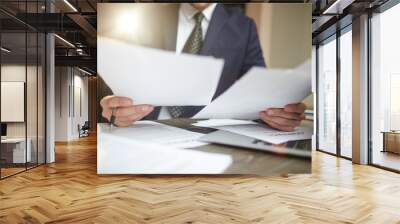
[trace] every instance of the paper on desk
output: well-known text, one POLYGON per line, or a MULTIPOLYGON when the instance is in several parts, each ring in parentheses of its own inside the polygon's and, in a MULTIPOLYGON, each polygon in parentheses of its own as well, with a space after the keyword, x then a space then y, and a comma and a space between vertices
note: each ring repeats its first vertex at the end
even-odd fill
POLYGON ((193 132, 152 121, 139 121, 134 124, 128 127, 118 128, 113 128, 110 132, 111 135, 117 136, 122 138, 133 139, 139 141, 149 142, 157 144, 166 145, 171 147, 182 148, 191 148, 208 144, 203 142, 198 141, 196 140, 205 134, 193 132))
POLYGON ((193 126, 204 127, 211 127, 222 126, 233 125, 252 124, 256 124, 256 122, 249 120, 228 119, 209 119, 207 120, 202 120, 192 124, 193 126))
POLYGON ((111 89, 115 95, 130 97, 137 104, 150 104, 156 106, 206 105, 210 103, 215 92, 219 81, 223 66, 223 60, 210 57, 184 54, 178 55, 175 53, 157 49, 147 48, 102 37, 97 38, 98 50, 97 65, 99 74, 111 89))
POLYGON ((107 131, 108 127, 101 126, 100 124, 98 130, 97 165, 97 172, 100 174, 219 174, 224 172, 232 163, 232 159, 229 155, 225 155, 216 153, 210 153, 188 149, 182 149, 164 145, 156 144, 152 142, 139 141, 134 138, 126 138, 126 136, 121 136, 117 135, 113 132, 107 131))
POLYGON ((298 140, 311 139, 313 132, 312 127, 305 126, 301 126, 295 129, 295 131, 289 132, 280 131, 270 128, 265 125, 261 124, 251 124, 247 125, 222 126, 214 127, 214 128, 250 137, 264 141, 274 144, 280 144, 285 142, 298 140))
POLYGON ((223 118, 246 119, 253 120, 259 118, 259 112, 268 108, 281 108, 288 104, 301 102, 311 92, 311 71, 307 70, 309 61, 292 70, 268 69, 258 67, 254 67, 239 80, 234 83, 230 88, 204 108, 192 118, 198 119, 215 118, 223 118))

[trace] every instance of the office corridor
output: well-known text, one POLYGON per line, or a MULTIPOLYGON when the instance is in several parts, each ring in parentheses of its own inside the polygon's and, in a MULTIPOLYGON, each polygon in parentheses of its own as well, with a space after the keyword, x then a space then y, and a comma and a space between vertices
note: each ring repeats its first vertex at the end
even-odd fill
POLYGON ((132 176, 125 175, 101 176, 96 175, 96 138, 93 136, 68 143, 58 143, 56 149, 56 163, 43 166, 9 178, 0 182, 0 223, 37 223, 41 222, 58 223, 85 223, 89 222, 118 223, 205 223, 212 221, 214 223, 306 223, 399 223, 400 197, 400 180, 396 174, 369 166, 352 165, 350 161, 342 159, 319 152, 313 152, 313 174, 284 177, 224 176, 191 176, 183 178, 179 176, 132 176))

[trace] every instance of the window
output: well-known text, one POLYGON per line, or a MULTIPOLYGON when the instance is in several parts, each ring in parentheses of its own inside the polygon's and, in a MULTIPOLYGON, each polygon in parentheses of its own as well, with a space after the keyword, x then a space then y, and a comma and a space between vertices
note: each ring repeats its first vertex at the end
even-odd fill
POLYGON ((318 134, 317 132, 318 140, 318 149, 324 151, 332 153, 336 153, 336 116, 336 54, 336 36, 331 36, 326 42, 319 45, 318 52, 318 100, 318 134))
POLYGON ((399 61, 400 43, 400 33, 398 29, 398 25, 400 21, 400 3, 381 13, 373 15, 371 19, 371 38, 372 42, 371 57, 372 61, 370 102, 371 106, 370 116, 371 124, 370 134, 372 145, 370 159, 373 164, 396 170, 400 170, 400 110, 400 65, 399 61))
POLYGON ((351 25, 343 30, 340 39, 340 154, 345 157, 352 158, 352 38, 351 25))
POLYGON ((326 40, 319 44, 317 61, 318 67, 318 129, 318 149, 330 153, 347 158, 352 158, 352 26, 350 24, 337 33, 341 36, 333 35, 326 40))

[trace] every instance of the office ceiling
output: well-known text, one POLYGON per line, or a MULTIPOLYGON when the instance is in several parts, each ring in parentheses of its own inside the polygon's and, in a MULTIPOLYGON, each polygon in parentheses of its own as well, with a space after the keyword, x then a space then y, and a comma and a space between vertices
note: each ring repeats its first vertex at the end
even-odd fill
MULTIPOLYGON (((86 66, 92 70, 96 71, 96 33, 97 21, 96 10, 98 2, 136 2, 131 0, 70 0, 66 1, 62 0, 47 0, 48 4, 52 9, 53 13, 49 13, 49 6, 46 10, 46 0, 33 1, 7 0, 1 0, 0 5, 0 25, 3 33, 15 33, 13 34, 7 34, 5 38, 10 38, 7 41, 15 42, 15 46, 9 45, 17 49, 19 45, 23 46, 20 39, 16 33, 23 32, 27 29, 43 32, 55 32, 62 38, 76 46, 73 48, 62 40, 56 37, 56 63, 59 65, 75 65, 86 66), (14 34, 15 38, 11 38, 14 34)), ((313 16, 312 22, 313 28, 313 39, 314 41, 324 34, 328 29, 340 19, 350 14, 353 15, 368 8, 373 8, 383 3, 388 0, 290 0, 271 0, 266 2, 303 3, 308 3, 312 4, 313 16)), ((151 1, 140 1, 143 2, 153 2, 151 1)))

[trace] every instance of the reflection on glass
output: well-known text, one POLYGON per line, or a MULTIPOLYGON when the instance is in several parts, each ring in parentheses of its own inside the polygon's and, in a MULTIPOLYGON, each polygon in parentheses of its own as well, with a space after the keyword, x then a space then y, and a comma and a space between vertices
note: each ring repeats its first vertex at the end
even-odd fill
POLYGON ((27 71, 27 83, 26 81, 27 89, 27 109, 27 140, 30 146, 30 160, 27 164, 27 168, 33 167, 37 165, 37 151, 38 147, 37 140, 37 106, 37 90, 38 92, 37 83, 37 78, 38 72, 37 63, 38 59, 37 54, 37 33, 33 32, 29 32, 27 35, 27 71))
POLYGON ((400 99, 399 101, 400 93, 400 73, 398 74, 393 73, 391 74, 390 75, 390 130, 395 131, 396 131, 400 130, 400 99))
MULTIPOLYGON (((14 23, 13 30, 0 29, 0 43, 2 48, 0 61, 1 69, 1 129, 2 138, 0 148, 0 178, 6 177, 45 162, 45 62, 45 35, 18 23, 14 23)), ((45 0, 40 1, 32 1, 28 2, 16 1, 1 2, 0 5, 12 9, 16 13, 22 14, 26 12, 31 13, 43 13, 45 9, 45 0)), ((0 18, 12 21, 14 19, 0 12, 0 18)))
POLYGON ((333 37, 333 40, 329 42, 319 46, 318 51, 318 123, 318 149, 332 153, 336 153, 336 41, 333 37))
POLYGON ((383 132, 397 131, 400 130, 400 66, 399 60, 400 44, 400 34, 396 28, 400 20, 400 4, 399 4, 380 14, 375 15, 372 19, 372 58, 371 105, 372 111, 371 115, 372 125, 372 163, 393 169, 400 170, 400 133, 393 133, 390 137, 391 140, 387 143, 394 147, 387 147, 383 144, 384 140, 383 132))
POLYGON ((38 33, 38 63, 37 67, 38 71, 38 75, 37 80, 38 84, 37 88, 38 92, 38 120, 38 124, 37 147, 38 147, 37 154, 38 152, 37 161, 39 165, 45 163, 45 62, 46 58, 45 45, 45 41, 46 41, 44 33, 38 33))
POLYGON ((351 30, 341 35, 340 40, 340 103, 341 137, 341 145, 340 149, 341 151, 341 155, 347 157, 352 158, 352 34, 351 30))
POLYGON ((25 33, 1 33, 1 46, 9 51, 1 51, 1 62, 1 121, 3 125, 5 125, 6 132, 1 141, 2 177, 8 176, 25 170, 26 161, 30 161, 31 156, 30 146, 31 142, 26 140, 25 100, 26 82, 26 37, 25 33))

